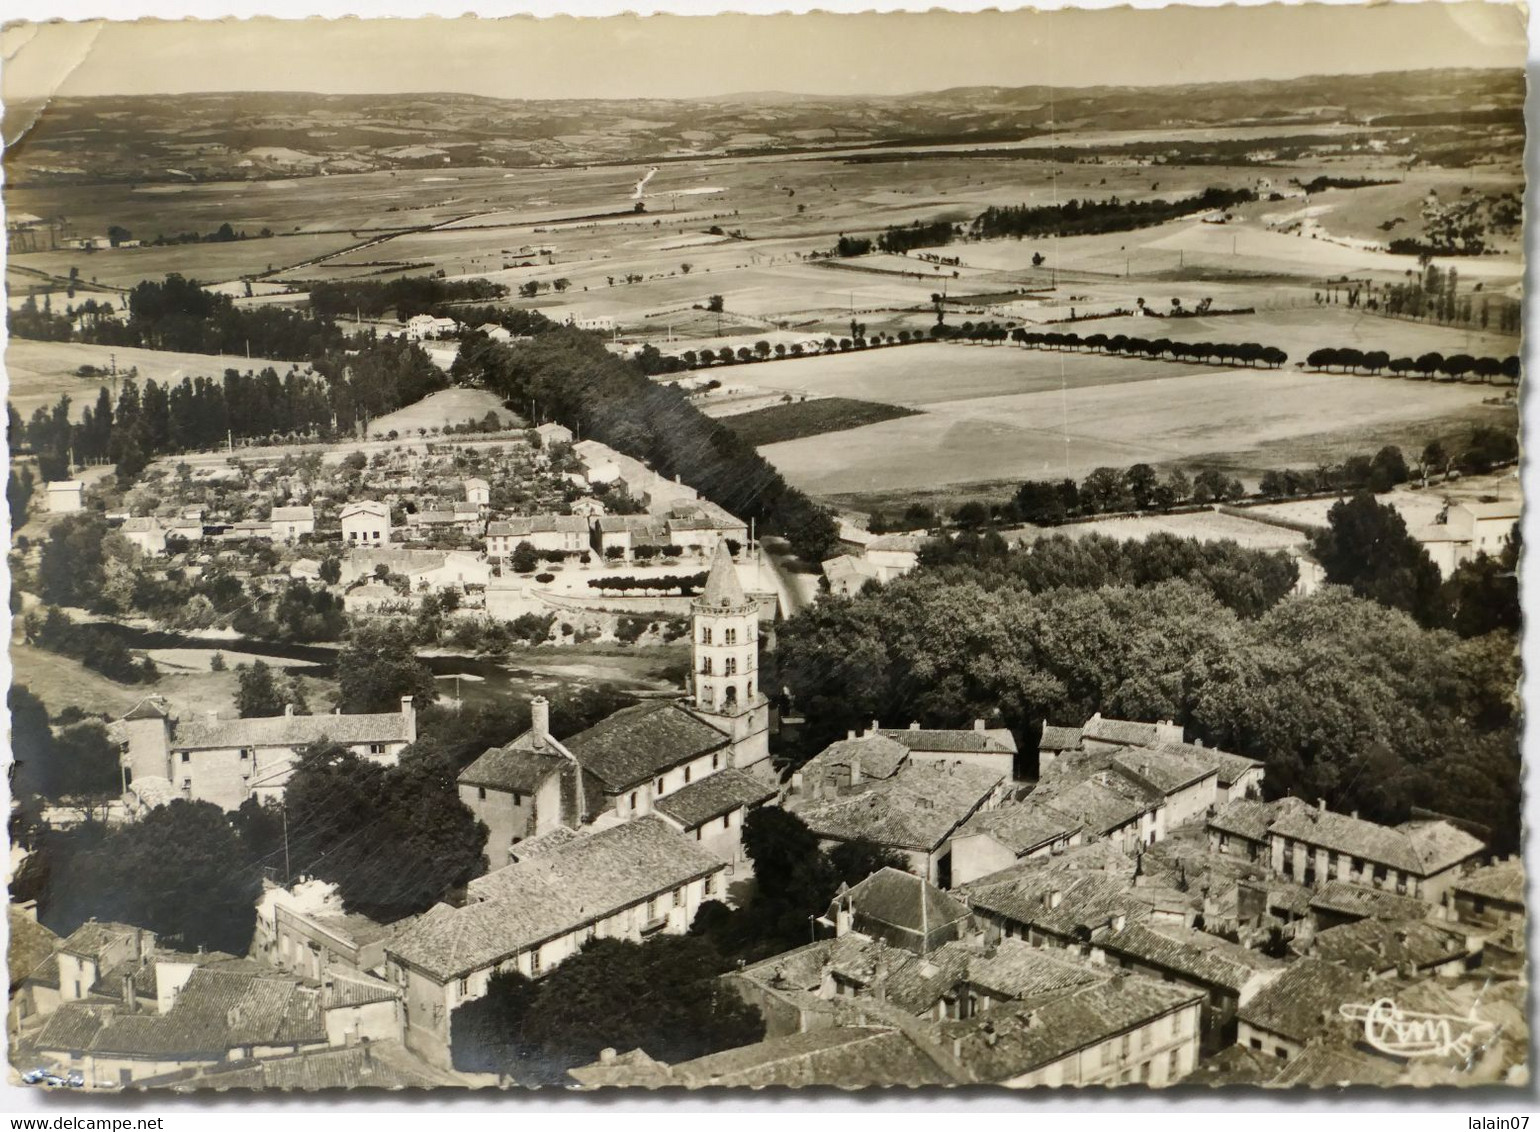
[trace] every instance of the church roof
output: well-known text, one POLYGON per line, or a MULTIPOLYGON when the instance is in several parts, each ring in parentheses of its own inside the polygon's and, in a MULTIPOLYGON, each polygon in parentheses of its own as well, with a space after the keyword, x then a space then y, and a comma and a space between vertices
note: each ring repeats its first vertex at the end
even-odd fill
POLYGON ((741 607, 749 604, 737 575, 731 556, 724 541, 718 543, 709 575, 698 600, 701 605, 717 607, 741 607))

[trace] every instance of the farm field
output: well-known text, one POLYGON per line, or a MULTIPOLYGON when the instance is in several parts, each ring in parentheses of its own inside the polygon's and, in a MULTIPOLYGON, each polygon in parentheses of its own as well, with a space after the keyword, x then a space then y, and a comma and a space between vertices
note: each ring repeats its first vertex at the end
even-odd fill
POLYGON ((1007 541, 1026 540, 1056 535, 1077 539, 1098 535, 1120 540, 1143 540, 1155 534, 1166 534, 1203 541, 1233 541, 1248 549, 1281 550, 1303 546, 1307 540, 1304 535, 1279 526, 1211 510, 1180 514, 1129 516, 1075 523, 1049 528, 1026 526, 1002 532, 1007 541))
POLYGON ((143 279, 159 279, 170 273, 178 273, 210 285, 248 276, 260 274, 336 252, 360 242, 364 237, 345 232, 319 235, 288 235, 223 242, 150 247, 106 249, 93 252, 66 250, 16 254, 11 257, 14 265, 66 278, 71 267, 78 268, 81 277, 107 286, 129 288, 143 279))
POLYGON ((830 397, 776 405, 730 416, 724 419, 726 426, 751 445, 758 446, 846 430, 913 414, 918 411, 897 406, 835 397, 830 397))
POLYGON ((220 376, 228 367, 244 372, 270 366, 284 373, 291 364, 227 355, 211 355, 70 343, 45 342, 10 338, 5 351, 5 367, 9 384, 6 397, 26 419, 36 408, 53 405, 63 393, 72 397, 71 416, 78 421, 80 411, 95 401, 99 389, 111 378, 75 376, 75 370, 85 364, 107 372, 114 361, 120 376, 135 368, 140 385, 151 378, 162 384, 196 376, 220 376))
MULTIPOLYGON (((1234 459, 1258 452, 1270 468, 1310 460, 1294 450, 1297 442, 1344 432, 1361 446, 1361 435, 1484 411, 1482 387, 1341 377, 1290 371, 1226 370, 1068 354, 1042 354, 1036 365, 990 363, 988 369, 947 356, 926 381, 916 372, 905 377, 895 375, 885 385, 863 371, 806 382, 822 392, 876 397, 924 408, 924 414, 867 426, 846 433, 769 445, 760 451, 794 484, 820 496, 955 484, 1069 476, 1079 479, 1098 466, 1185 463, 1223 453, 1234 459), (1110 367, 1120 364, 1127 375, 1120 380, 1110 367)), ((957 354, 956 347, 922 347, 893 353, 957 354)), ((1023 350, 976 348, 973 354, 1019 357, 1023 350)))
POLYGON ((520 418, 504 407, 500 399, 487 391, 461 388, 454 388, 436 392, 413 404, 369 422, 369 434, 374 437, 382 437, 393 431, 403 436, 412 436, 423 430, 461 425, 469 421, 481 421, 489 412, 496 414, 505 425, 514 426, 520 424, 520 418))

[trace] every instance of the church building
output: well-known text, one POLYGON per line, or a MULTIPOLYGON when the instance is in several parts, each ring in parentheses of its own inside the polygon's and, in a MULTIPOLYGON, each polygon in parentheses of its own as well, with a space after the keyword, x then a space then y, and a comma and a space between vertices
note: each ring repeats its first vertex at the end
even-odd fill
MULTIPOLYGON (((649 699, 616 712, 583 732, 559 742, 548 734, 548 710, 542 700, 534 705, 535 727, 506 746, 488 751, 460 775, 460 796, 490 829, 488 856, 496 868, 505 862, 521 840, 547 832, 559 808, 561 825, 610 824, 658 814, 693 839, 735 846, 744 815, 776 792, 769 757, 769 704, 759 685, 759 621, 757 604, 745 595, 726 543, 719 543, 706 583, 692 607, 692 657, 690 682, 682 699, 649 699), (562 771, 563 762, 580 769, 581 783, 562 771), (542 807, 535 804, 543 789, 551 797, 542 807)), ((717 850, 731 860, 737 852, 717 850)))

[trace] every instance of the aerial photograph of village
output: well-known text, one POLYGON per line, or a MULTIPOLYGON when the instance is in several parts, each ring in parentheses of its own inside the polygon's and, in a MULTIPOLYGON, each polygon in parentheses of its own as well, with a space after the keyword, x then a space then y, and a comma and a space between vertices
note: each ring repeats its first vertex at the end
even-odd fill
POLYGON ((1520 435, 1526 14, 1502 2, 1151 10, 412 21, 8 24, 2 47, 10 615, 8 1081, 43 1096, 363 1089, 898 1087, 1289 1089, 1530 1084, 1520 745, 1520 435))

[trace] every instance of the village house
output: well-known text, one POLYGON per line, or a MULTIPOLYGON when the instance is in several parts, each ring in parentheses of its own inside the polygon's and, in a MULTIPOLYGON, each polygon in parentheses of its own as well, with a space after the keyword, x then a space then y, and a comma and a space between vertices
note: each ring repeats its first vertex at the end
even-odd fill
POLYGON ((524 840, 581 823, 583 810, 578 794, 581 784, 576 757, 549 732, 549 702, 539 695, 531 700, 531 727, 504 747, 489 749, 460 773, 456 782, 460 800, 488 828, 487 855, 492 869, 510 863, 509 850, 524 840))
POLYGON ((1373 980, 1400 975, 1409 978, 1424 975, 1453 976, 1462 974, 1479 964, 1481 941, 1456 928, 1419 919, 1397 920, 1366 918, 1352 923, 1342 924, 1311 935, 1305 949, 1307 954, 1359 973, 1373 980))
POLYGON ((552 422, 548 422, 537 426, 533 430, 539 438, 541 447, 548 449, 557 445, 572 444, 574 439, 572 430, 560 424, 552 422))
POLYGON ((593 523, 594 541, 597 550, 606 558, 622 557, 630 560, 638 547, 644 546, 660 548, 667 545, 668 534, 666 526, 660 521, 646 515, 607 515, 598 517, 593 523))
POLYGON ((130 1004, 93 1002, 68 1004, 51 1016, 31 1043, 42 1060, 61 1069, 81 1072, 89 1088, 120 1088, 172 1074, 244 1060, 278 1057, 354 1043, 377 1032, 399 1039, 399 1026, 375 1019, 395 1017, 397 995, 378 981, 356 992, 304 986, 295 978, 246 961, 228 959, 193 968, 166 1009, 158 1013, 140 1012, 130 1004), (378 1002, 362 1003, 381 989, 386 993, 378 1002), (369 1034, 354 1029, 355 1018, 369 1034))
POLYGON ((1098 952, 1116 967, 1169 983, 1177 983, 1197 989, 1205 994, 1201 1010, 1202 1044, 1211 1053, 1235 1042, 1237 1010, 1280 976, 1287 965, 1281 960, 1269 958, 1260 952, 1201 931, 1175 925, 1138 923, 1125 925, 1121 930, 1104 929, 1091 935, 1093 954, 1098 952))
POLYGON ((320 982, 329 975, 381 975, 385 966, 385 942, 409 923, 383 924, 362 913, 346 911, 335 885, 318 879, 304 879, 287 888, 267 883, 257 905, 257 919, 251 947, 252 957, 313 982, 320 982))
POLYGON ((1509 543, 1522 512, 1522 500, 1513 499, 1493 502, 1463 502, 1449 505, 1443 523, 1435 523, 1416 529, 1412 533, 1438 567, 1442 576, 1447 579, 1462 565, 1482 554, 1496 558, 1509 543))
POLYGON ((356 1045, 309 1049, 287 1056, 259 1059, 245 1059, 208 1066, 194 1066, 163 1076, 136 1080, 136 1088, 183 1091, 270 1090, 284 1092, 356 1089, 390 1090, 439 1088, 464 1085, 463 1079, 431 1068, 408 1053, 399 1041, 372 1041, 364 1036, 356 1045))
POLYGON ((1023 802, 1003 804, 997 808, 978 812, 961 825, 950 840, 953 885, 959 885, 998 872, 1024 860, 1035 860, 1061 853, 1084 842, 1084 828, 1081 823, 1046 804, 1033 804, 1030 799, 1023 802))
POLYGON ((954 1078, 941 1072, 932 1056, 899 1028, 876 1025, 851 1025, 785 1035, 673 1065, 657 1061, 640 1049, 621 1054, 613 1049, 602 1050, 598 1062, 568 1070, 578 1087, 589 1090, 609 1087, 760 1088, 767 1086, 800 1087, 848 1087, 854 1080, 871 1087, 944 1085, 957 1083, 954 1078))
POLYGON ((1483 850, 1481 842, 1444 821, 1411 821, 1392 828, 1330 811, 1321 802, 1316 808, 1294 809, 1275 818, 1268 828, 1271 871, 1312 888, 1335 879, 1417 897, 1434 904, 1441 903, 1450 887, 1459 879, 1460 869, 1483 850))
POLYGON ((460 329, 459 325, 454 319, 423 314, 419 314, 407 320, 403 334, 408 341, 424 341, 445 338, 453 335, 460 329))
POLYGON ((685 553, 708 557, 714 556, 719 543, 729 543, 728 550, 735 555, 740 554, 749 543, 749 532, 747 524, 709 501, 703 500, 697 503, 672 507, 665 518, 666 545, 679 546, 685 553))
POLYGON ((342 508, 340 518, 344 544, 348 546, 368 546, 377 547, 388 546, 391 541, 391 527, 390 508, 384 503, 372 500, 363 500, 349 503, 342 508))
POLYGON ((976 719, 970 729, 946 729, 924 728, 916 721, 904 729, 882 728, 873 722, 871 730, 903 746, 915 762, 934 761, 953 761, 991 768, 1013 778, 1017 746, 1014 736, 1008 728, 989 728, 984 720, 976 719))
POLYGON ((594 938, 644 939, 657 932, 683 934, 703 902, 725 896, 726 864, 657 818, 645 818, 574 837, 474 880, 464 906, 436 905, 387 945, 387 979, 405 994, 407 1044, 432 1064, 450 1066, 450 1019, 457 1006, 486 994, 489 977, 496 971, 516 971, 537 979, 594 938))
POLYGON ((402 697, 399 713, 300 715, 289 709, 283 716, 236 719, 204 718, 172 719, 164 702, 150 696, 109 727, 109 736, 119 743, 125 788, 131 805, 152 805, 173 796, 211 802, 230 812, 237 809, 249 796, 264 800, 280 798, 301 750, 312 743, 327 740, 380 765, 395 765, 402 749, 417 739, 416 715, 411 696, 402 697))
POLYGON ((1430 918, 1434 912, 1433 906, 1419 898, 1332 879, 1311 892, 1309 902, 1311 926, 1317 932, 1344 924, 1355 923, 1365 919, 1400 920, 1418 920, 1430 918))
POLYGON ((148 516, 126 518, 117 532, 145 556, 159 556, 166 554, 166 542, 168 531, 155 517, 148 516))
POLYGON ((44 486, 44 493, 48 512, 52 514, 65 514, 79 512, 83 507, 83 482, 75 480, 49 481, 44 486))
POLYGON ((1516 855, 1486 866, 1477 868, 1455 879, 1446 889, 1445 899, 1450 919, 1459 924, 1489 929, 1524 925, 1526 914, 1525 891, 1526 879, 1522 859, 1516 855))
POLYGON ((578 554, 589 551, 591 547, 589 519, 573 515, 538 515, 495 521, 488 524, 486 532, 486 553, 490 557, 505 561, 509 559, 520 543, 529 543, 536 551, 578 554))
POLYGON ((866 840, 901 853, 916 874, 945 889, 953 883, 950 842, 957 829, 977 812, 999 805, 1010 779, 997 769, 954 761, 916 760, 904 749, 901 757, 885 764, 863 757, 845 762, 840 755, 819 762, 817 757, 802 769, 802 786, 786 803, 825 844, 866 840))
POLYGON ((388 574, 405 578, 409 592, 454 590, 462 593, 472 588, 486 586, 491 580, 491 567, 474 552, 404 548, 377 549, 362 547, 349 550, 341 561, 340 584, 349 587, 360 581, 377 579, 382 566, 388 574))
POLYGON ((1322 1030, 1323 1020, 1338 1019, 1342 1005, 1373 1001, 1377 996, 1374 989, 1366 986, 1362 975, 1318 958, 1303 958, 1293 963, 1268 986, 1237 1011, 1237 1044, 1283 1062, 1299 1055, 1310 1040, 1322 1030))
POLYGON ((155 933, 130 925, 93 919, 82 925, 57 945, 53 951, 33 966, 21 982, 20 999, 12 1004, 12 1013, 19 1018, 52 1015, 61 1005, 85 1000, 108 973, 139 964, 154 953, 155 933))
POLYGON ((774 782, 737 768, 728 768, 709 775, 660 798, 654 804, 654 813, 684 834, 703 844, 706 849, 734 866, 743 862, 742 829, 749 813, 777 797, 779 790, 774 782))
POLYGON ((586 808, 582 820, 590 821, 607 812, 622 820, 649 816, 664 797, 734 765, 730 736, 678 702, 653 700, 622 709, 564 742, 582 768, 586 808))
POLYGON ((1028 999, 1008 1011, 991 1012, 965 1021, 942 1023, 938 1036, 942 1042, 951 1042, 953 1056, 966 1067, 972 1080, 1017 1088, 1146 1084, 1156 1088, 1176 1083, 1193 1071, 1199 1058, 1201 991, 1129 975, 1116 975, 1111 979, 1066 994, 1045 996, 1041 1002, 1028 999))
POLYGON ((1277 817, 1310 809, 1309 802, 1289 796, 1268 802, 1252 799, 1234 799, 1215 811, 1207 823, 1210 849, 1216 853, 1269 864, 1271 859, 1269 828, 1277 817))
POLYGON ((490 506, 490 485, 488 481, 479 477, 469 477, 462 482, 465 496, 465 503, 478 508, 490 506))
POLYGON ((315 530, 315 517, 313 505, 282 506, 273 508, 270 518, 272 537, 279 541, 290 543, 296 542, 301 535, 312 535, 315 530))

